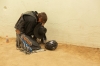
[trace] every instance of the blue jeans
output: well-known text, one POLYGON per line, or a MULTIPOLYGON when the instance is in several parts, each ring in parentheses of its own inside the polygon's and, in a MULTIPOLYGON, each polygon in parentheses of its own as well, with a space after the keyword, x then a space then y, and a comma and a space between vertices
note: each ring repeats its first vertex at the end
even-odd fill
POLYGON ((28 36, 24 34, 16 34, 16 47, 19 48, 23 48, 21 47, 25 45, 23 43, 29 44, 27 45, 29 46, 33 49, 31 50, 37 50, 41 49, 41 47, 36 40, 35 40, 30 36, 28 36))

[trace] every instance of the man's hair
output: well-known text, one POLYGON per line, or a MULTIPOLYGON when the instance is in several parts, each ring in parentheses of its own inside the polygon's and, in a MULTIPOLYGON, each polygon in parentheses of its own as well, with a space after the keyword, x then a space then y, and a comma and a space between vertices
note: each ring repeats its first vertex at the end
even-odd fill
POLYGON ((38 13, 38 16, 39 18, 42 17, 43 24, 44 22, 45 24, 47 20, 47 16, 45 12, 40 12, 42 13, 38 13))

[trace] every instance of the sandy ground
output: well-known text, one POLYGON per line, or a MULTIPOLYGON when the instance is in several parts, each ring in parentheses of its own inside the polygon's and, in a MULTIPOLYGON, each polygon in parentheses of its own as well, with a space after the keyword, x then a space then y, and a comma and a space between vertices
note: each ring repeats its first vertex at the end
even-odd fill
MULTIPOLYGON (((51 51, 47 50, 42 52, 35 53, 29 54, 31 55, 26 55, 26 54, 16 49, 15 44, 15 39, 13 38, 9 39, 9 43, 6 43, 6 42, 4 38, 0 38, 0 66, 100 66, 100 49, 98 48, 94 48, 79 46, 72 45, 66 44, 59 44, 57 49, 55 51, 51 51)), ((44 46, 41 47, 44 48, 44 46)))

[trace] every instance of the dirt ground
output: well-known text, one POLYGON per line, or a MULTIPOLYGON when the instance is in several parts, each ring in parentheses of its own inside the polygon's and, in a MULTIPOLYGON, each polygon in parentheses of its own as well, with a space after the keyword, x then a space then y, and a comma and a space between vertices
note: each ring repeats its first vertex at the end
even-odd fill
MULTIPOLYGON (((93 48, 89 47, 77 46, 69 44, 59 44, 57 49, 54 51, 50 51, 48 50, 36 53, 34 53, 27 55, 24 53, 16 49, 15 44, 15 39, 13 38, 9 39, 9 43, 6 43, 6 39, 4 38, 0 38, 0 66, 100 66, 100 48, 93 48)), ((41 47, 44 48, 44 46, 41 47)))

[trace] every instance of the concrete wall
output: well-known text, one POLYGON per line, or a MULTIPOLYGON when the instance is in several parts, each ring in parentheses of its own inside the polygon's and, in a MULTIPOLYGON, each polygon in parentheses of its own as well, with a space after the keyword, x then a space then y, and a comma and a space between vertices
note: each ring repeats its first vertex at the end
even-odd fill
POLYGON ((8 35, 10 37, 15 37, 15 31, 14 26, 18 19, 21 14, 21 13, 32 10, 35 10, 39 12, 46 12, 48 16, 48 20, 46 24, 45 25, 46 28, 47 26, 48 32, 47 31, 48 40, 52 40, 53 39, 58 41, 59 42, 63 43, 79 45, 93 47, 98 47, 100 48, 100 16, 100 0, 0 0, 0 31, 0 36, 6 37, 4 36, 8 35))

